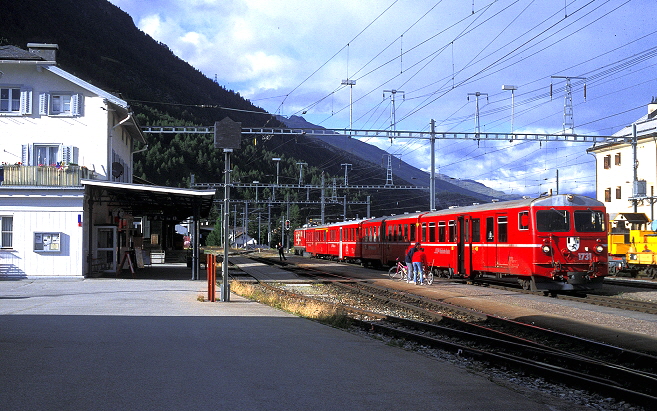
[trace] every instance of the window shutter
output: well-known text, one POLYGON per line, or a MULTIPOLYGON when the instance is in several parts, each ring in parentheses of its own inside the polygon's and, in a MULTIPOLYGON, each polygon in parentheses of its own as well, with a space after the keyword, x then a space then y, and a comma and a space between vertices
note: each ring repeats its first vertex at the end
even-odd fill
POLYGON ((23 165, 30 165, 30 161, 32 150, 32 145, 30 144, 23 144, 22 147, 22 154, 21 161, 23 165))
POLYGON ((81 94, 73 94, 71 97, 71 114, 74 116, 82 116, 83 112, 83 95, 81 94))
POLYGON ((20 93, 20 113, 24 115, 28 115, 32 114, 32 89, 23 89, 20 93))
POLYGON ((63 146, 62 151, 62 161, 65 163, 69 164, 71 163, 78 164, 78 154, 79 150, 77 147, 73 146, 63 146))
POLYGON ((47 93, 43 93, 39 94, 39 114, 42 115, 48 115, 49 98, 49 94, 47 93))

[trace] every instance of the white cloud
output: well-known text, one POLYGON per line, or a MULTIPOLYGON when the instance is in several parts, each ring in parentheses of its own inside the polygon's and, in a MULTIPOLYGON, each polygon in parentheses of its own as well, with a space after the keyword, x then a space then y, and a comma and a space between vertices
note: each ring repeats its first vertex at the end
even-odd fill
MULTIPOLYGON (((606 74, 599 69, 654 46, 650 37, 640 38, 653 30, 650 18, 657 13, 657 1, 635 0, 630 4, 583 4, 581 8, 569 7, 569 17, 564 19, 563 3, 545 0, 519 4, 467 2, 461 0, 380 2, 375 0, 350 1, 259 0, 111 0, 132 15, 138 26, 212 79, 216 73, 219 83, 242 94, 267 110, 288 115, 307 111, 306 120, 328 127, 347 128, 349 120, 349 89, 339 89, 342 78, 358 79, 353 89, 354 128, 384 128, 390 126, 390 100, 382 98, 383 89, 405 90, 405 100, 396 102, 398 129, 426 131, 431 118, 437 121, 439 131, 473 131, 475 103, 466 96, 477 91, 488 95, 480 100, 480 122, 484 131, 510 131, 511 95, 500 88, 503 83, 520 86, 515 93, 515 129, 540 133, 558 133, 562 130, 564 97, 563 85, 549 77, 556 74, 589 77, 586 103, 581 84, 573 87, 574 119, 577 132, 610 134, 644 114, 646 109, 630 110, 649 102, 656 84, 650 81, 654 56, 644 63, 606 74), (549 95, 551 81, 554 85, 552 99, 549 95)), ((542 189, 559 167, 560 189, 587 190, 594 178, 592 158, 584 153, 589 144, 556 144, 480 143, 448 140, 440 142, 437 163, 440 171, 458 178, 474 179, 516 191, 542 189)), ((402 151, 405 160, 428 171, 428 148, 390 146, 389 141, 383 139, 370 142, 391 152, 402 151)))

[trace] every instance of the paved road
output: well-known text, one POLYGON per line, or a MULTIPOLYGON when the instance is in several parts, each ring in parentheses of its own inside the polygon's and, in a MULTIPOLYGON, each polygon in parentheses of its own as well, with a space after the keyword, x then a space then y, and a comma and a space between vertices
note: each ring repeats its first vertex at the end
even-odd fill
POLYGON ((205 282, 160 280, 95 279, 70 281, 39 280, 0 281, 0 409, 8 411, 21 410, 307 410, 562 410, 563 406, 548 406, 447 363, 287 314, 233 295, 229 303, 200 303, 196 298, 203 293, 205 282))

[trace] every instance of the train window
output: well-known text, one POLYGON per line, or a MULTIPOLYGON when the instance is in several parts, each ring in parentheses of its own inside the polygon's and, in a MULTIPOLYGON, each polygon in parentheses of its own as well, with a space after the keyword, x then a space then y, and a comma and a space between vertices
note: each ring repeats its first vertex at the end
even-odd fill
POLYGON ((434 223, 429 223, 429 242, 435 242, 436 240, 436 224, 434 223))
POLYGON ((410 241, 413 242, 415 241, 416 237, 416 228, 415 224, 411 224, 410 227, 410 241))
POLYGON ((408 228, 409 228, 408 224, 404 224, 403 227, 404 231, 403 232, 403 241, 407 242, 408 240, 409 242, 409 237, 408 228))
POLYGON ((455 242, 457 241, 456 234, 456 225, 454 220, 450 220, 448 223, 449 235, 449 242, 455 242))
POLYGON ((392 241, 392 231, 393 227, 391 226, 389 226, 388 229, 388 241, 392 241))
POLYGON ((508 240, 508 225, 507 216, 500 216, 497 218, 498 232, 498 242, 507 242, 508 240))
POLYGON ((539 232, 562 232, 570 230, 569 212, 565 210, 558 210, 553 208, 549 210, 539 210, 536 214, 536 227, 539 232))
POLYGON ((398 236, 398 241, 403 241, 403 229, 401 224, 399 224, 397 228, 398 228, 397 234, 398 236))
POLYGON ((575 230, 579 232, 605 232, 604 214, 600 211, 584 210, 579 210, 574 212, 574 216, 575 230))
POLYGON ((473 242, 477 242, 481 241, 480 230, 480 219, 476 218, 472 218, 472 240, 473 242))
POLYGON ((446 242, 446 223, 444 222, 439 222, 438 225, 438 242, 446 242))
POLYGON ((523 211, 518 214, 518 229, 521 230, 528 230, 530 225, 529 218, 529 212, 527 211, 523 211))
POLYGON ((427 237, 427 223, 422 223, 421 226, 421 236, 420 241, 422 242, 426 241, 427 237))
POLYGON ((494 234, 494 218, 492 217, 487 217, 486 220, 486 241, 489 242, 494 242, 495 239, 494 234))

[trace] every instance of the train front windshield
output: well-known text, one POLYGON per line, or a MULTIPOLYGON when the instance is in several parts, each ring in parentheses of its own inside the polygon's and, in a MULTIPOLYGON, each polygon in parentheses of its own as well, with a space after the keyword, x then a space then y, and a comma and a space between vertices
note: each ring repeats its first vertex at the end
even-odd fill
POLYGON ((574 212, 574 216, 575 230, 578 232, 605 232, 605 226, 604 213, 600 211, 586 210, 579 210, 574 212))
MULTIPOLYGON (((571 223, 570 216, 570 212, 566 210, 558 210, 553 208, 548 210, 539 210, 536 214, 536 227, 539 232, 565 232, 570 231, 571 223)), ((604 213, 600 211, 586 210, 576 210, 574 213, 574 225, 575 231, 584 233, 589 232, 605 232, 604 213)))

